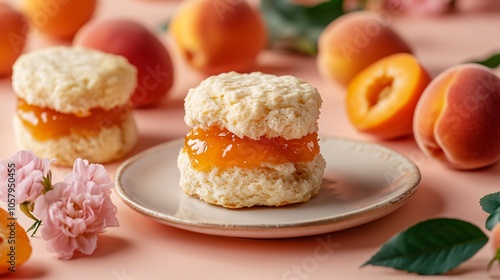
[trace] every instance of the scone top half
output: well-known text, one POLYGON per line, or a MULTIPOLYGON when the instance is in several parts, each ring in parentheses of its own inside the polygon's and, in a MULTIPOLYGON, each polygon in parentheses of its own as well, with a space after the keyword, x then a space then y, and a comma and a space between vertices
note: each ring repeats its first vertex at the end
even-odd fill
POLYGON ((53 47, 27 53, 21 56, 14 65, 12 79, 14 91, 18 97, 17 116, 39 141, 66 136, 80 129, 88 131, 93 130, 99 131, 104 126, 110 126, 126 120, 130 110, 128 102, 136 86, 137 80, 137 69, 123 57, 83 48, 61 47, 53 47))
POLYGON ((233 167, 258 167, 265 163, 276 164, 312 161, 319 154, 318 137, 318 119, 322 100, 316 89, 300 79, 290 76, 276 76, 257 72, 246 74, 231 72, 207 78, 197 87, 190 90, 185 100, 185 122, 192 128, 186 137, 185 150, 190 156, 194 167, 199 166, 198 170, 204 169, 208 171, 212 165, 223 169, 233 167))
POLYGON ((230 72, 211 77, 205 80, 197 87, 190 90, 185 100, 185 121, 189 126, 204 129, 215 127, 224 128, 239 137, 246 137, 257 140, 263 137, 268 138, 281 137, 285 139, 297 139, 319 130, 317 122, 322 101, 317 90, 304 81, 292 76, 277 76, 256 72, 248 74, 241 74, 234 72, 230 72))
POLYGON ((59 47, 53 47, 31 52, 21 56, 13 66, 13 87, 18 97, 22 99, 31 105, 52 109, 61 113, 74 114, 80 116, 88 116, 93 108, 100 108, 107 110, 126 104, 136 86, 137 80, 137 69, 123 57, 83 48, 59 47))

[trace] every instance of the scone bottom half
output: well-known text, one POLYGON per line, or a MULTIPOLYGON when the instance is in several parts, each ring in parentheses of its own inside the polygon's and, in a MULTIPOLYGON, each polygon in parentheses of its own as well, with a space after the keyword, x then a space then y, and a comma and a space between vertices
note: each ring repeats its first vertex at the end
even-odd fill
POLYGON ((13 67, 13 86, 17 96, 17 106, 13 121, 16 141, 20 149, 31 150, 39 156, 54 159, 57 165, 71 166, 76 158, 83 158, 95 163, 104 163, 120 159, 131 150, 137 141, 137 130, 129 100, 136 85, 136 69, 125 58, 88 49, 67 47, 54 47, 31 52, 21 56, 13 67))
POLYGON ((197 88, 190 90, 185 101, 187 123, 199 123, 197 116, 210 121, 202 125, 195 125, 186 136, 184 146, 179 153, 178 162, 180 173, 180 184, 184 192, 207 202, 229 208, 237 208, 257 206, 278 206, 307 201, 318 194, 326 164, 320 152, 317 130, 317 121, 321 99, 318 92, 301 80, 290 76, 279 77, 262 73, 240 74, 233 72, 211 77, 201 83, 197 88), (231 100, 242 103, 232 105, 240 108, 241 112, 250 112, 241 116, 247 124, 256 123, 258 128, 249 127, 247 136, 240 126, 236 128, 237 132, 231 131, 235 126, 225 126, 226 121, 238 117, 231 110, 231 100), (286 115, 287 121, 280 125, 270 116, 276 116, 280 112, 286 115), (192 103, 205 103, 206 107, 199 107, 197 112, 191 112, 195 107, 192 103), (272 95, 262 99, 261 92, 272 95), (208 96, 199 96, 203 92, 208 92, 208 96), (248 118, 249 115, 258 119, 248 118))

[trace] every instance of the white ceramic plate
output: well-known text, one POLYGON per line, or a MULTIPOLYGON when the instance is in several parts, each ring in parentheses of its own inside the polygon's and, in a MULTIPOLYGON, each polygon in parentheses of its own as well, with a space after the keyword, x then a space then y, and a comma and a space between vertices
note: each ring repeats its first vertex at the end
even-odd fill
POLYGON ((327 163, 322 186, 319 195, 308 202, 280 207, 256 207, 232 210, 209 204, 184 194, 179 185, 179 173, 176 163, 178 153, 183 144, 183 139, 174 140, 151 148, 125 161, 118 169, 115 180, 117 193, 122 200, 133 209, 164 224, 187 230, 208 234, 252 238, 280 238, 304 236, 324 233, 341 230, 369 222, 388 214, 400 207, 417 189, 420 178, 420 171, 409 159, 387 148, 374 144, 329 137, 322 137, 320 143, 321 151, 327 163))

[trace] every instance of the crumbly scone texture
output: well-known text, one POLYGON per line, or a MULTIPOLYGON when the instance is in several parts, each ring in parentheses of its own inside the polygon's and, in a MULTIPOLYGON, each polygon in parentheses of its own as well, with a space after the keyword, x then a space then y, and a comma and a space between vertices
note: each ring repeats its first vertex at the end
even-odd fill
POLYGON ((193 169, 188 154, 181 150, 177 162, 180 173, 180 185, 185 193, 199 198, 209 203, 223 206, 229 208, 237 208, 257 206, 279 206, 307 201, 318 194, 322 180, 324 169, 326 164, 324 158, 319 154, 311 162, 276 164, 264 164, 257 168, 244 168, 234 167, 224 170, 219 170, 216 166, 210 172, 201 172, 193 169))
POLYGON ((17 96, 25 100, 28 104, 50 108, 63 113, 70 113, 82 116, 90 115, 90 109, 98 107, 108 110, 126 103, 135 89, 137 81, 137 69, 123 57, 94 50, 77 47, 53 47, 27 53, 21 56, 13 66, 12 83, 17 96))
POLYGON ((72 166, 76 158, 83 158, 95 163, 105 163, 120 159, 128 153, 135 145, 138 137, 136 125, 132 113, 131 115, 120 124, 101 129, 98 133, 87 135, 75 134, 75 133, 59 138, 42 141, 37 140, 23 124, 21 120, 15 115, 13 121, 16 140, 19 149, 30 150, 40 157, 55 159, 55 164, 62 166, 72 166))
POLYGON ((296 139, 318 130, 317 122, 322 101, 317 90, 304 81, 292 76, 277 76, 256 72, 245 74, 241 74, 234 72, 230 72, 207 78, 197 87, 190 89, 185 100, 185 122, 190 126, 205 129, 211 126, 216 126, 227 129, 239 137, 246 137, 257 139, 263 136, 268 138, 281 137, 288 139, 296 139))

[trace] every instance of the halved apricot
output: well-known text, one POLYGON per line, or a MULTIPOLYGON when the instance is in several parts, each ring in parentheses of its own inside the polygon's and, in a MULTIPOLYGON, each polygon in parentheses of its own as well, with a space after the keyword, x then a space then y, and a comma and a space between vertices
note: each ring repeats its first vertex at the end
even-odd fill
POLYGON ((25 231, 17 222, 15 218, 11 216, 8 212, 1 208, 0 209, 0 275, 10 272, 15 272, 19 266, 27 261, 31 254, 32 250, 29 239, 25 231))
POLYGON ((401 53, 386 57, 374 63, 355 76, 348 86, 346 103, 348 116, 352 123, 358 130, 383 138, 396 138, 411 134, 412 128, 413 113, 420 96, 431 80, 429 75, 413 55, 401 53))

